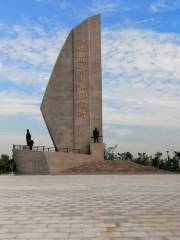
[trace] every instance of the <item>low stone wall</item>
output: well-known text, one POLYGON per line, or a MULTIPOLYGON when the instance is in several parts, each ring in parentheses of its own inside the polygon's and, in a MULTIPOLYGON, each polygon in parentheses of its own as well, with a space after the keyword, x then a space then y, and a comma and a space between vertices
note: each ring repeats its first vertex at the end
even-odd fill
POLYGON ((68 153, 62 152, 45 152, 26 150, 18 150, 14 149, 13 152, 13 156, 17 167, 18 173, 23 174, 50 174, 55 175, 60 174, 64 172, 64 173, 69 169, 80 166, 80 165, 94 161, 102 161, 104 158, 104 148, 103 143, 91 143, 90 146, 90 150, 91 154, 68 153))
POLYGON ((44 152, 36 151, 32 151, 28 149, 24 150, 18 150, 14 149, 13 152, 13 157, 16 163, 16 168, 17 166, 18 173, 23 174, 49 174, 49 168, 45 157, 44 152))

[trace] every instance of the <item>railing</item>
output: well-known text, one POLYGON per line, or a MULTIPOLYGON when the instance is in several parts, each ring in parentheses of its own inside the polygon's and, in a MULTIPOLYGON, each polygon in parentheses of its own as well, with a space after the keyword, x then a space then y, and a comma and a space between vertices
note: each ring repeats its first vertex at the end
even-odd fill
MULTIPOLYGON (((46 152, 44 151, 53 152, 69 152, 78 153, 82 153, 84 152, 80 151, 80 149, 66 148, 62 148, 56 149, 55 147, 39 146, 33 146, 32 149, 34 151, 41 151, 46 152)), ((13 145, 13 151, 14 149, 19 150, 23 150, 30 149, 29 146, 25 145, 13 145)), ((99 142, 103 142, 102 141, 103 136, 99 136, 99 142)), ((94 142, 94 138, 93 137, 89 138, 91 139, 90 142, 94 142)))
MULTIPOLYGON (((60 148, 58 151, 55 147, 39 146, 33 146, 32 149, 34 151, 41 151, 45 152, 43 151, 54 152, 67 152, 80 153, 80 149, 66 148, 60 148)), ((23 150, 30 149, 29 146, 25 145, 13 145, 13 151, 14 149, 19 150, 23 150)))
POLYGON ((66 148, 60 148, 59 151, 67 152, 80 153, 80 149, 66 148))

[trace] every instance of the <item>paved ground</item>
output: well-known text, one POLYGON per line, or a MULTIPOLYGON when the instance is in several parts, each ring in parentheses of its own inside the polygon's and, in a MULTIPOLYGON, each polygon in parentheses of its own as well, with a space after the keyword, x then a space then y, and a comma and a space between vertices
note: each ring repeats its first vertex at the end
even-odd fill
POLYGON ((56 239, 81 240, 91 239, 104 240, 117 240, 121 239, 126 240, 133 240, 138 239, 147 240, 180 240, 180 175, 75 175, 63 176, 0 176, 0 239, 24 239, 47 239, 52 240, 56 239))

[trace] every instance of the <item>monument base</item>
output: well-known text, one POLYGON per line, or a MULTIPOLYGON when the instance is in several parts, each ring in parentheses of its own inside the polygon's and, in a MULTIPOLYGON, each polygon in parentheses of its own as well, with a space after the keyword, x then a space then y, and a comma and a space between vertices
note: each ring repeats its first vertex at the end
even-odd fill
POLYGON ((64 173, 68 170, 75 167, 78 167, 84 164, 93 162, 94 161, 103 161, 104 159, 104 147, 103 143, 91 143, 90 146, 90 154, 69 153, 63 152, 47 152, 35 151, 26 149, 24 150, 20 150, 14 149, 13 151, 13 155, 16 165, 18 174, 47 174, 56 175, 64 173))

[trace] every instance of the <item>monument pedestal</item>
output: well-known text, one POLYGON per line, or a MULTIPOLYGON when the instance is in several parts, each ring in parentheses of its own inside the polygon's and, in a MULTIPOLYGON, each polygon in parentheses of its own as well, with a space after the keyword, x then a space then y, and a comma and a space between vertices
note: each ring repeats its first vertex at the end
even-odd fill
POLYGON ((15 160, 19 175, 20 174, 49 174, 56 175, 64 173, 70 169, 92 162, 97 161, 103 161, 104 159, 104 147, 103 143, 91 143, 90 146, 90 154, 71 153, 61 152, 45 152, 30 150, 20 150, 14 149, 13 152, 14 160, 15 160))

